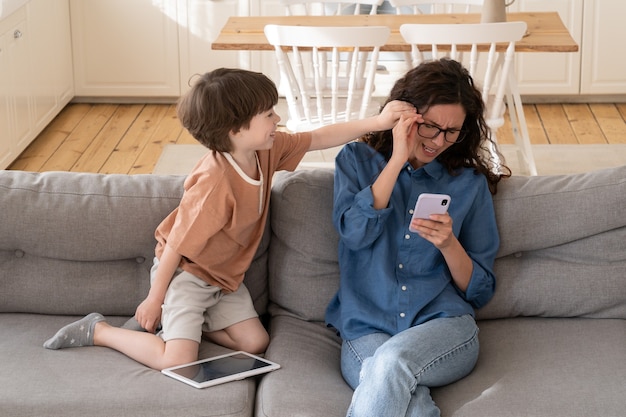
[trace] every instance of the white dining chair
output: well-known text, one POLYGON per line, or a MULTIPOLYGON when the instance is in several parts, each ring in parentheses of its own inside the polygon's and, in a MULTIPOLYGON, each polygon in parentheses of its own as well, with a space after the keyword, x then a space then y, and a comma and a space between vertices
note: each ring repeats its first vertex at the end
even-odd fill
MULTIPOLYGON (((483 0, 421 0, 389 0, 390 5, 395 9, 396 14, 441 14, 481 12, 483 0)), ((405 55, 405 63, 408 70, 412 67, 412 61, 411 54, 407 52, 405 55)))
MULTIPOLYGON (((499 23, 452 24, 405 24, 400 26, 400 32, 405 41, 411 45, 412 65, 416 66, 425 59, 436 59, 445 56, 458 60, 458 54, 465 48, 469 53, 469 60, 462 61, 481 90, 483 99, 486 104, 485 118, 494 140, 497 141, 497 131, 504 123, 504 112, 508 109, 518 154, 530 175, 538 175, 532 152, 529 135, 516 77, 514 64, 515 54, 515 43, 521 39, 526 32, 527 26, 525 22, 501 22, 499 23), (507 45, 505 52, 497 52, 495 47, 498 43, 507 45), (478 54, 478 45, 487 45, 488 52, 478 54)), ((490 149, 496 171, 500 170, 501 161, 494 149, 490 149)))
MULTIPOLYGON (((286 15, 290 16, 294 15, 327 16, 351 15, 368 14, 372 15, 377 14, 378 8, 385 0, 358 0, 354 2, 348 2, 332 0, 279 0, 279 3, 284 6, 286 15)), ((279 86, 279 92, 284 95, 285 86, 283 82, 279 86)), ((320 55, 322 61, 328 59, 325 53, 320 55)), ((343 56, 346 60, 351 60, 351 55, 348 54, 343 56)))
POLYGON ((338 2, 335 0, 280 0, 280 4, 284 6, 287 15, 335 15, 358 14, 365 13, 366 8, 362 6, 371 6, 367 14, 376 14, 378 6, 382 4, 384 0, 363 0, 352 2, 338 2))
POLYGON ((361 118, 378 113, 380 107, 371 101, 380 47, 386 43, 391 30, 386 26, 347 27, 266 25, 264 31, 269 43, 274 46, 282 82, 286 85, 285 92, 289 113, 287 128, 292 131, 305 131, 327 124, 361 118))

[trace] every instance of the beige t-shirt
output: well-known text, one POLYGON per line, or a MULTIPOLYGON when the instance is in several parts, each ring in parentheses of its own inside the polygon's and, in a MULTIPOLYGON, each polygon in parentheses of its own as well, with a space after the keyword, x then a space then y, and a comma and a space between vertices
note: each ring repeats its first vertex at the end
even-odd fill
POLYGON ((264 231, 267 218, 272 178, 276 170, 294 170, 310 146, 312 136, 309 132, 294 134, 276 132, 273 146, 270 150, 256 151, 261 174, 260 180, 251 179, 243 173, 229 155, 211 151, 199 161, 184 183, 184 194, 178 207, 168 215, 156 229, 157 246, 155 251, 157 258, 161 257, 165 242, 183 257, 181 264, 182 269, 228 292, 237 291, 256 252, 264 231))

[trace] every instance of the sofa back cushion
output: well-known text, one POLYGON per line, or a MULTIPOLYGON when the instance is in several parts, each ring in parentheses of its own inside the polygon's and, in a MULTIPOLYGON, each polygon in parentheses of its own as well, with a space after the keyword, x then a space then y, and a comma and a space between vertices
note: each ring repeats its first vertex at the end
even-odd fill
MULTIPOLYGON (((0 312, 26 312, 31 313, 81 315, 94 311, 107 315, 133 315, 138 304, 146 297, 149 287, 149 271, 153 262, 155 244, 154 229, 178 204, 182 195, 184 176, 95 174, 60 172, 34 173, 15 171, 0 171, 0 210, 2 217, 0 224, 0 312)), ((265 311, 267 299, 266 290, 266 257, 268 238, 250 272, 255 278, 249 286, 261 313, 265 311)))
MULTIPOLYGON (((483 319, 521 316, 626 318, 626 186, 626 166, 575 175, 540 177, 513 177, 502 182, 494 201, 501 239, 501 247, 494 267, 497 279, 495 298, 478 312, 478 317, 483 319)), ((270 245, 269 276, 271 310, 272 314, 287 314, 306 320, 323 321, 326 306, 338 288, 337 235, 332 223, 333 172, 328 169, 280 174, 276 177, 272 197, 271 218, 272 236, 270 245)))
POLYGON ((478 312, 478 318, 496 318, 522 316, 567 317, 626 318, 626 199, 626 166, 573 175, 534 177, 515 177, 502 181, 494 201, 501 241, 499 253, 495 265, 497 284, 494 298, 478 312))
POLYGON ((339 272, 337 256, 338 235, 332 224, 333 188, 333 171, 328 169, 294 171, 290 173, 282 172, 275 176, 271 200, 271 219, 270 223, 272 231, 269 254, 269 284, 270 312, 275 315, 284 314, 311 321, 323 321, 327 304, 335 293, 339 284, 339 272))

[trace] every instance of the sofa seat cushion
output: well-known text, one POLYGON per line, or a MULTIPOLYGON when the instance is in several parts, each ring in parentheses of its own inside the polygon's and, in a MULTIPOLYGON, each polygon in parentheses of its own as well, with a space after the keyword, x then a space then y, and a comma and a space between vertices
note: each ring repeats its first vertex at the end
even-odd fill
MULTIPOLYGON (((4 368, 0 375, 0 408, 5 416, 117 416, 229 416, 238 417, 251 416, 253 412, 256 384, 254 378, 205 389, 196 389, 144 366, 115 351, 101 347, 89 347, 53 351, 42 348, 42 343, 58 329, 78 317, 7 313, 0 315, 0 351, 5 361, 4 368)), ((206 357, 227 352, 225 348, 202 342, 200 357, 206 357)), ((111 323, 120 325, 126 318, 113 318, 111 323)))
POLYGON ((433 389, 432 395, 446 417, 494 417, 543 416, 558 417, 623 416, 626 408, 626 320, 569 318, 563 319, 527 318, 489 320, 479 321, 481 350, 478 362, 473 372, 465 378, 449 386, 433 389))
MULTIPOLYGON (((617 319, 586 319, 517 318, 513 319, 485 320, 479 322, 481 350, 477 365, 470 375, 453 384, 431 390, 432 395, 445 417, 499 417, 544 416, 556 417, 621 416, 626 408, 626 321, 617 319)), ((353 392, 342 378, 340 371, 340 341, 333 332, 320 323, 308 322, 288 316, 275 316, 271 322, 271 342, 266 357, 283 365, 279 371, 264 376, 258 387, 256 417, 318 417, 341 417, 345 415, 353 392)))
POLYGON ((307 322, 288 316, 278 316, 271 319, 271 342, 266 354, 267 358, 281 364, 281 369, 264 376, 258 387, 256 415, 264 417, 325 416, 323 417, 345 416, 353 392, 344 381, 340 371, 340 356, 341 342, 334 332, 321 323, 307 322))

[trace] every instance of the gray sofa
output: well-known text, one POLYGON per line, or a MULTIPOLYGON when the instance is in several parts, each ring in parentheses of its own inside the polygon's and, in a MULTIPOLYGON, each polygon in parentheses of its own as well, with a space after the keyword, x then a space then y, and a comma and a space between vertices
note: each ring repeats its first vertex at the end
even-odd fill
MULTIPOLYGON (((321 169, 278 174, 274 180, 269 226, 246 280, 259 312, 266 317, 272 340, 265 356, 281 364, 283 368, 260 378, 239 381, 199 391, 142 366, 114 351, 98 347, 52 351, 41 346, 61 325, 96 310, 121 325, 147 293, 156 224, 175 207, 181 195, 183 176, 140 176, 0 171, 0 354, 4 361, 0 379, 0 414, 8 416, 151 416, 162 415, 307 417, 345 416, 352 390, 344 383, 339 370, 340 340, 323 323, 325 306, 338 286, 337 237, 331 223, 333 171, 321 169)), ((494 199, 502 243, 496 264, 497 286, 495 298, 477 313, 480 328, 481 354, 474 373, 456 383, 431 391, 444 416, 546 416, 555 417, 624 416, 626 404, 626 166, 578 175, 546 177, 514 177, 504 182, 494 199)), ((222 348, 203 341, 202 357, 224 352, 222 348)))

